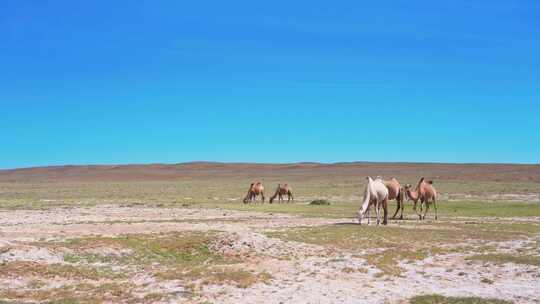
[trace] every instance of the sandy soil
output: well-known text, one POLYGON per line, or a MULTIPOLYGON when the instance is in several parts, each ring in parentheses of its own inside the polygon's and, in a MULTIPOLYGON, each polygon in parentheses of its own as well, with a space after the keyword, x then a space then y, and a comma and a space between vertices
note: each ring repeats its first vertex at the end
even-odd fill
MULTIPOLYGON (((458 253, 432 256, 413 263, 401 263, 406 272, 400 277, 380 276, 378 269, 369 264, 362 256, 365 252, 374 252, 370 247, 353 252, 336 248, 313 245, 266 237, 265 232, 290 227, 317 226, 351 222, 351 219, 304 218, 292 215, 270 214, 211 209, 175 208, 145 208, 110 206, 99 206, 90 208, 71 208, 40 211, 30 210, 0 211, 0 263, 8 261, 30 261, 48 264, 63 263, 62 253, 27 244, 32 241, 55 240, 91 235, 112 236, 130 233, 148 233, 178 231, 221 231, 219 241, 212 245, 212 249, 226 255, 231 254, 246 256, 246 268, 271 273, 272 279, 266 283, 258 283, 245 289, 229 285, 210 285, 205 287, 200 302, 208 301, 218 303, 406 303, 411 296, 435 293, 451 296, 479 296, 512 300, 516 303, 540 303, 540 294, 536 291, 540 285, 540 267, 528 265, 508 264, 501 265, 474 263, 465 260, 465 255, 458 253), (493 283, 481 282, 486 279, 493 283)), ((142 273, 132 280, 140 287, 142 296, 150 291, 162 291, 178 294, 173 302, 188 302, 182 295, 183 287, 179 281, 158 281, 142 273)), ((514 241, 496 244, 503 250, 514 252, 536 238, 525 241, 514 241)), ((2 288, 22 286, 25 282, 16 278, 0 281, 2 288)), ((112 247, 110 254, 117 254, 112 247)))

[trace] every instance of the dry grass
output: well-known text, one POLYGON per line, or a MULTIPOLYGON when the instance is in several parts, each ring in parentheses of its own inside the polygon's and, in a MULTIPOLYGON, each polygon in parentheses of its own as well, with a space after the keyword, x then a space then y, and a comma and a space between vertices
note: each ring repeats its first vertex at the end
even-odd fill
MULTIPOLYGON (((540 193, 540 166, 492 165, 397 164, 376 164, 361 163, 332 165, 310 164, 272 165, 234 164, 227 165, 215 164, 132 166, 76 167, 42 168, 14 171, 0 171, 0 208, 39 208, 86 206, 108 203, 123 204, 171 205, 178 206, 185 204, 225 204, 233 200, 239 201, 244 196, 250 181, 261 180, 267 189, 267 197, 274 190, 278 183, 289 183, 293 188, 296 201, 307 203, 315 199, 329 199, 333 205, 349 202, 352 196, 361 196, 365 182, 364 177, 368 175, 395 176, 403 184, 415 184, 421 175, 434 180, 438 192, 444 195, 460 193, 484 196, 493 194, 506 193, 523 194, 540 193)), ((464 213, 479 212, 474 208, 464 213)), ((449 209, 445 213, 454 215, 453 210, 449 209)))
POLYGON ((530 265, 536 266, 540 266, 540 256, 536 255, 511 254, 503 254, 499 253, 497 254, 482 254, 474 255, 468 258, 468 260, 488 262, 500 264, 510 263, 530 265))
POLYGON ((67 265, 61 264, 43 264, 36 262, 16 261, 0 264, 0 276, 13 278, 24 277, 29 277, 43 279, 61 278, 71 280, 89 280, 112 279, 118 279, 123 278, 123 273, 116 273, 109 268, 102 267, 98 268, 92 267, 67 265))
MULTIPOLYGON (((406 203, 405 221, 390 221, 395 226, 385 227, 342 225, 292 229, 269 233, 282 239, 317 244, 357 253, 371 265, 379 269, 381 276, 402 276, 401 262, 418 261, 432 255, 455 252, 471 255, 470 260, 494 263, 517 263, 538 266, 537 244, 532 244, 515 255, 494 253, 496 247, 493 243, 526 239, 540 233, 540 225, 527 222, 510 222, 509 217, 540 216, 540 203, 525 201, 507 201, 487 197, 493 194, 540 194, 540 166, 488 166, 404 164, 344 164, 330 166, 313 164, 271 166, 199 164, 192 166, 107 167, 93 168, 75 167, 7 172, 0 172, 0 209, 43 209, 61 207, 91 206, 101 204, 137 205, 186 208, 198 207, 294 214, 312 217, 355 218, 366 175, 396 176, 401 182, 414 184, 421 175, 435 180, 435 185, 444 198, 439 201, 439 222, 432 221, 429 213, 427 221, 417 222, 410 203, 406 203), (278 183, 288 182, 294 189, 295 204, 243 205, 240 200, 252 180, 262 180, 269 195, 278 183), (478 195, 468 200, 448 200, 449 194, 478 195), (331 205, 309 205, 310 201, 318 198, 330 201, 331 205), (500 220, 486 219, 497 216, 500 220)), ((175 233, 78 238, 60 242, 40 242, 28 244, 64 253, 65 264, 45 264, 17 261, 0 264, 0 277, 25 279, 26 286, 19 288, 0 287, 0 298, 16 302, 89 303, 148 302, 178 300, 178 295, 152 290, 140 294, 132 281, 138 275, 149 276, 159 282, 180 281, 186 289, 185 297, 196 297, 206 285, 229 285, 244 288, 271 280, 270 273, 249 271, 239 258, 221 256, 210 250, 208 245, 216 238, 216 233, 183 232, 175 233), (64 286, 49 286, 53 280, 64 282, 64 286)), ((475 298, 450 298, 434 295, 412 298, 412 304, 445 303, 507 304, 503 301, 475 298)), ((343 268, 344 273, 367 272, 367 268, 343 268)), ((118 222, 95 222, 90 224, 113 224, 118 222)), ((393 213, 395 206, 393 201, 389 209, 393 213)), ((4 246, 1 251, 10 250, 4 246)))
MULTIPOLYGON (((28 282, 26 289, 0 289, 0 298, 19 301, 40 301, 46 300, 69 301, 73 300, 78 303, 124 302, 136 299, 133 293, 135 287, 129 283, 135 275, 144 274, 152 276, 159 281, 178 280, 183 282, 186 289, 196 292, 201 290, 201 285, 214 284, 220 285, 228 284, 243 288, 259 282, 267 282, 271 277, 265 272, 259 273, 243 270, 238 258, 220 256, 209 249, 209 245, 215 237, 215 233, 182 232, 176 233, 137 235, 128 235, 120 237, 94 237, 74 239, 60 242, 47 242, 31 243, 57 251, 67 251, 72 253, 64 257, 67 264, 43 264, 35 262, 14 261, 0 265, 0 276, 8 276, 8 278, 25 278, 28 282), (47 279, 62 279, 67 283, 61 288, 43 289, 47 279), (113 250, 123 252, 122 254, 102 255, 88 252, 103 249, 105 253, 113 250), (112 271, 110 267, 96 266, 104 264, 120 267, 119 271, 112 271)), ((147 294, 143 300, 149 302, 169 297, 166 293, 147 294)))
POLYGON ((399 265, 400 262, 415 261, 421 260, 431 255, 457 252, 472 253, 480 253, 493 248, 488 245, 494 242, 512 241, 518 239, 524 239, 540 232, 540 228, 537 224, 525 223, 454 223, 450 224, 443 222, 435 228, 429 225, 417 224, 403 224, 399 227, 389 227, 363 226, 353 224, 326 226, 310 228, 298 228, 269 233, 270 236, 296 241, 326 246, 331 246, 356 252, 368 251, 361 255, 370 264, 378 268, 382 275, 400 276, 403 270, 399 265))
POLYGON ((58 288, 46 289, 11 289, 0 292, 0 297, 14 301, 17 303, 29 301, 36 301, 40 303, 86 303, 90 304, 108 302, 120 303, 141 302, 130 293, 134 287, 131 283, 109 283, 97 284, 81 283, 66 285, 58 288))
POLYGON ((414 297, 410 300, 410 304, 512 304, 512 302, 503 300, 495 299, 488 299, 476 297, 447 297, 439 295, 425 295, 421 296, 414 297))

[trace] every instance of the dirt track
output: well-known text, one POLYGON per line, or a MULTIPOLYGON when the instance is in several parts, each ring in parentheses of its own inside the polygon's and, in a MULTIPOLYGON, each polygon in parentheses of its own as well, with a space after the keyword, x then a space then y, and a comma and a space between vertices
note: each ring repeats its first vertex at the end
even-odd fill
MULTIPOLYGON (((91 235, 112 236, 130 233, 147 233, 194 230, 199 231, 218 230, 226 246, 217 245, 212 249, 225 254, 238 254, 245 257, 245 268, 268 272, 273 277, 268 283, 258 283, 246 289, 228 285, 209 285, 205 287, 203 294, 196 302, 243 303, 350 303, 405 303, 407 299, 418 294, 469 295, 507 299, 520 303, 540 303, 540 295, 536 292, 540 282, 540 270, 537 266, 513 264, 489 265, 467 262, 462 253, 456 253, 432 256, 419 261, 399 265, 406 271, 399 277, 380 276, 377 269, 368 263, 363 256, 368 252, 373 252, 373 248, 361 248, 354 251, 282 240, 266 236, 266 232, 293 227, 318 226, 351 223, 351 219, 302 218, 297 216, 210 209, 179 208, 175 209, 101 206, 90 208, 59 209, 44 211, 0 211, 0 261, 25 260, 48 264, 62 262, 62 254, 31 244, 35 241, 49 241, 91 235), (488 280, 493 283, 487 284, 481 280, 488 280)), ((155 289, 172 292, 179 287, 169 282, 157 282, 141 273, 136 279, 144 293, 143 283, 151 281, 155 289)), ((534 240, 504 242, 496 245, 510 252, 514 252, 529 242, 540 240, 537 235, 534 240)), ((24 281, 4 280, 0 285, 15 287, 24 281)), ((175 301, 189 301, 178 295, 175 301)), ((539 219, 528 219, 537 223, 539 219)))

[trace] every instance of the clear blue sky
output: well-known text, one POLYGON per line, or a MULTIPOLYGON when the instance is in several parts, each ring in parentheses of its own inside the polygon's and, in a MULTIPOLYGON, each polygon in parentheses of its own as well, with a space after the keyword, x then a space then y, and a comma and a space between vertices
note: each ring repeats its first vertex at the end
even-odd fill
POLYGON ((181 162, 194 160, 268 162, 320 161, 356 161, 517 162, 540 163, 540 2, 503 0, 401 1, 273 1, 258 4, 252 1, 1 1, 0 17, 0 168, 66 164, 181 162))

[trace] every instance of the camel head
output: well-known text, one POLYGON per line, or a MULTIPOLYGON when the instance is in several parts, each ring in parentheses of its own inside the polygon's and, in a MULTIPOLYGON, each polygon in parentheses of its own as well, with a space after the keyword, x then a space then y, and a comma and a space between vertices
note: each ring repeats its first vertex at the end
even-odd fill
POLYGON ((422 185, 424 183, 425 179, 424 177, 421 177, 418 183, 417 188, 417 189, 421 187, 419 186, 422 185))

